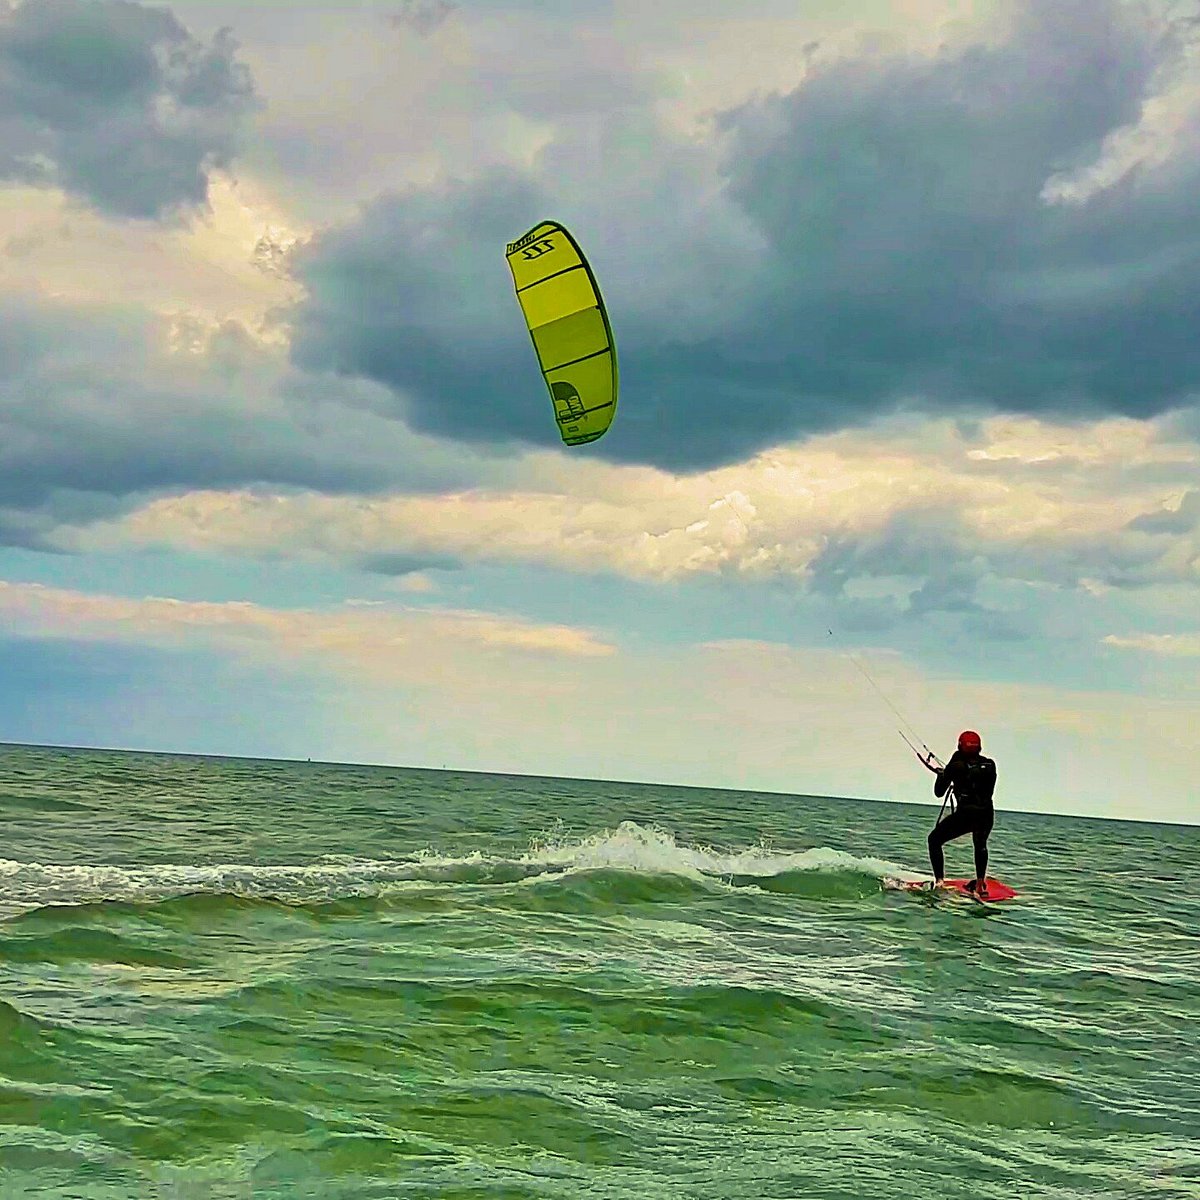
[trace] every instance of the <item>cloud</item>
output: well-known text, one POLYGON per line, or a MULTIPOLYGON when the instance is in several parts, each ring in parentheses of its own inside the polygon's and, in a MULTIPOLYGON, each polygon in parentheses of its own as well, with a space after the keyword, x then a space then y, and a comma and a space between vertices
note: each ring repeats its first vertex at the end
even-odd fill
MULTIPOLYGON (((300 367, 368 378, 404 390, 397 412, 418 430, 475 441, 543 440, 548 411, 530 382, 528 335, 504 339, 497 334, 520 319, 511 293, 495 286, 494 277, 504 270, 503 245, 540 205, 536 191, 513 173, 497 171, 478 186, 451 184, 435 191, 381 199, 364 208, 361 218, 351 226, 323 231, 295 250, 291 266, 308 291, 294 315, 293 356, 300 367), (449 396, 457 400, 453 408, 429 399, 449 396)), ((532 382, 542 386, 535 368, 532 382)))
POLYGON ((209 179, 208 209, 187 223, 168 227, 112 220, 90 210, 81 209, 59 190, 24 187, 0 188, 0 227, 10 231, 15 247, 0 255, 0 290, 14 298, 53 298, 55 303, 108 308, 144 308, 165 319, 178 319, 216 327, 229 320, 239 321, 262 340, 281 344, 284 331, 274 311, 297 297, 298 287, 278 266, 287 249, 304 230, 295 227, 278 201, 253 181, 220 173, 209 179))
POLYGON ((953 423, 891 424, 774 449, 736 466, 682 477, 646 468, 570 462, 564 455, 532 456, 521 463, 519 488, 481 488, 428 495, 382 494, 372 498, 203 491, 156 501, 121 520, 63 533, 61 546, 96 549, 133 544, 206 552, 303 553, 362 564, 392 557, 407 571, 425 561, 533 563, 585 574, 604 572, 652 582, 704 577, 802 581, 816 593, 865 602, 863 583, 882 582, 875 596, 908 611, 972 611, 983 580, 1003 579, 1068 588, 1200 583, 1200 512, 1186 525, 1144 529, 1140 525, 1184 493, 1200 462, 1200 449, 1126 418, 1067 428, 1026 419, 996 417, 967 432, 953 423))
POLYGON ((438 585, 429 575, 422 571, 409 571, 397 577, 394 586, 397 591, 418 594, 426 594, 438 591, 438 585))
MULTIPOLYGON (((761 243, 721 194, 706 155, 685 143, 667 144, 653 118, 638 110, 585 120, 539 154, 536 169, 497 166, 475 179, 453 179, 378 197, 350 222, 322 231, 294 250, 290 265, 307 292, 291 313, 293 358, 300 367, 368 378, 389 388, 396 398, 394 413, 421 432, 478 444, 561 446, 503 255, 505 245, 545 216, 563 220, 580 239, 614 318, 621 369, 636 372, 649 344, 673 358, 675 375, 692 371, 693 338, 709 335, 731 320, 729 305, 751 289, 761 243)), ((670 416, 658 411, 643 381, 603 442, 574 455, 681 465, 696 438, 711 436, 693 421, 705 417, 701 394, 692 395, 670 416)))
POLYGON ((231 163, 244 119, 255 107, 254 89, 247 70, 235 60, 237 46, 227 29, 219 32, 207 46, 193 38, 168 10, 120 0, 27 0, 0 13, 0 178, 59 186, 110 216, 158 220, 206 204, 210 171, 231 163))
POLYGON ((1105 644, 1124 649, 1139 650, 1158 657, 1200 657, 1200 634, 1139 634, 1130 636, 1110 635, 1103 639, 1105 644))
POLYGON ((1088 162, 1069 166, 1047 179, 1041 198, 1052 204, 1081 206, 1138 174, 1171 171, 1173 159, 1187 164, 1194 152, 1195 131, 1200 120, 1200 77, 1196 69, 1200 59, 1200 45, 1194 37, 1197 27, 1196 18, 1183 15, 1169 3, 1164 10, 1165 24, 1164 33, 1172 51, 1164 60, 1154 92, 1146 98, 1135 120, 1113 130, 1104 139, 1097 157, 1088 162))
POLYGON ((899 406, 1051 415, 1153 415, 1187 402, 1200 384, 1200 349, 1190 317, 1200 303, 1200 262, 1192 233, 1200 210, 1200 164, 1193 139, 1175 138, 1170 152, 1068 194, 1067 180, 1105 158, 1114 133, 1138 125, 1150 100, 1176 84, 1186 47, 1182 34, 1115 0, 1017 5, 1005 27, 988 26, 932 55, 860 52, 814 58, 795 88, 724 112, 707 140, 670 131, 647 106, 597 114, 587 126, 549 112, 550 135, 534 158, 451 184, 415 187, 378 199, 357 218, 316 238, 295 261, 311 295, 296 314, 298 362, 371 377, 397 394, 397 411, 418 428, 461 439, 550 443, 555 436, 500 259, 503 242, 547 214, 573 224, 596 269, 613 318, 621 358, 624 400, 617 424, 587 455, 687 470, 735 462, 781 440, 861 423, 899 406))
MULTIPOLYGON (((287 193, 290 203, 321 224, 350 219, 363 198, 457 176, 476 178, 494 167, 528 163, 562 119, 586 124, 598 114, 654 103, 653 74, 639 70, 637 37, 615 36, 611 6, 587 0, 555 12, 540 6, 461 6, 430 30, 443 6, 436 0, 421 0, 400 9, 395 3, 362 4, 350 8, 319 4, 292 7, 285 22, 269 9, 242 8, 237 26, 257 85, 269 102, 240 161, 287 193)), ((204 21, 204 6, 187 4, 194 23, 204 21)))
POLYGON ((563 625, 542 624, 482 612, 348 604, 335 610, 275 609, 247 602, 199 602, 157 597, 130 598, 0 581, 0 609, 9 632, 26 636, 129 643, 152 646, 193 646, 207 643, 239 655, 269 655, 282 661, 313 660, 368 680, 419 681, 446 657, 490 654, 588 658, 613 654, 614 647, 585 630, 563 625))
POLYGON ((424 572, 434 569, 451 570, 459 565, 454 559, 443 555, 413 554, 378 552, 368 552, 358 560, 357 565, 363 570, 373 574, 394 577, 396 589, 407 591, 428 591, 434 587, 424 572))
POLYGON ((1200 489, 1187 489, 1174 503, 1166 503, 1156 511, 1144 514, 1134 519, 1128 527, 1132 530, 1151 534, 1186 535, 1200 528, 1200 489))
POLYGON ((410 30, 423 38, 437 31, 457 9, 457 5, 448 0, 404 0, 403 4, 387 18, 393 28, 410 30))
POLYGON ((716 343, 700 362, 727 380, 725 404, 731 408, 735 385, 775 407, 777 430, 794 421, 809 429, 842 425, 903 401, 1034 413, 1155 414, 1189 397, 1200 380, 1200 357, 1185 314, 1195 307, 1195 155, 1170 173, 1118 180, 1087 204, 1068 207, 1046 201, 1043 185, 1062 165, 1095 159, 1109 133, 1134 121, 1179 46, 1123 4, 1021 4, 1007 39, 949 51, 935 57, 819 63, 794 93, 737 109, 721 121, 730 141, 730 187, 773 247, 773 269, 764 275, 762 298, 739 324, 739 348, 716 343))
POLYGON ((378 387, 294 370, 234 321, 212 329, 200 322, 167 321, 136 308, 57 303, 31 297, 0 297, 0 541, 47 545, 46 533, 56 520, 75 522, 115 514, 133 497, 200 487, 262 486, 367 493, 391 487, 451 487, 488 477, 490 465, 411 434, 404 426, 377 414, 378 387))
MULTIPOLYGON (((294 359, 302 367, 362 376, 387 386, 396 397, 394 413, 420 431, 473 443, 561 445, 504 260, 504 246, 544 217, 564 220, 583 244, 618 323, 618 344, 623 364, 640 339, 659 337, 664 312, 669 312, 678 342, 721 326, 728 318, 727 303, 750 281, 757 241, 736 209, 722 195, 712 148, 667 129, 656 110, 665 83, 629 49, 587 27, 539 15, 537 21, 493 22, 475 32, 477 107, 469 125, 477 134, 470 151, 429 167, 428 175, 379 194, 350 219, 330 225, 296 247, 289 263, 307 293, 291 314, 294 359), (521 49, 530 40, 539 47, 535 57, 521 49)), ((643 418, 636 405, 621 420, 638 446, 643 418)), ((647 457, 636 449, 617 458, 647 457)))

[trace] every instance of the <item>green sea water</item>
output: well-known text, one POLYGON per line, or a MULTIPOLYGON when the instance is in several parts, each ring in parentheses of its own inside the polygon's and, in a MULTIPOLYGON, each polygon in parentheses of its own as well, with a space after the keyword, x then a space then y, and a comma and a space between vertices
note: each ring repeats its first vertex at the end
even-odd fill
MULTIPOLYGON (((883 875, 925 872, 924 840, 936 809, 808 797, 444 772, 0 746, 0 1196, 215 1200, 398 1197, 755 1200, 820 1197, 1200 1197, 1200 829, 998 813, 991 871, 1023 893, 1004 906, 882 890, 883 875)), ((969 873, 970 840, 948 848, 951 873, 969 873)))

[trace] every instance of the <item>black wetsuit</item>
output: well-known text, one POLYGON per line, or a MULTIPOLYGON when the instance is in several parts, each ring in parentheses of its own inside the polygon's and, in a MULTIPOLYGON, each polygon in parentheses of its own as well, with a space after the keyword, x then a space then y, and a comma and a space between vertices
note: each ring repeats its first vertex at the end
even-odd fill
POLYGON ((938 823, 928 838, 929 855, 935 878, 944 878, 944 860, 942 848, 945 843, 970 832, 973 837, 976 878, 985 879, 988 860, 987 841, 993 826, 993 795, 996 782, 996 767, 994 761, 978 753, 969 756, 957 749, 944 768, 937 772, 933 794, 940 799, 953 786, 957 810, 938 823))

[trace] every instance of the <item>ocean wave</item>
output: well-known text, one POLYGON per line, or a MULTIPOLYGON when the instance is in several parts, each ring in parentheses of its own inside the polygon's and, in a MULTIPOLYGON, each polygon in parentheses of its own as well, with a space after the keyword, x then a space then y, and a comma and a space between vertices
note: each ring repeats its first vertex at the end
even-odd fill
POLYGON ((219 896, 307 905, 325 905, 390 897, 407 889, 446 885, 484 885, 538 884, 550 877, 593 875, 609 899, 654 897, 656 888, 636 881, 673 879, 810 896, 857 897, 877 890, 879 880, 888 875, 914 875, 903 865, 825 846, 786 852, 762 845, 730 850, 680 844, 670 831, 629 821, 580 839, 545 837, 535 840, 524 853, 448 855, 431 848, 400 860, 334 859, 299 865, 218 864, 58 865, 0 860, 0 911, 11 917, 49 908, 117 904, 159 905, 184 896, 219 896), (626 877, 624 888, 605 888, 603 878, 626 877))

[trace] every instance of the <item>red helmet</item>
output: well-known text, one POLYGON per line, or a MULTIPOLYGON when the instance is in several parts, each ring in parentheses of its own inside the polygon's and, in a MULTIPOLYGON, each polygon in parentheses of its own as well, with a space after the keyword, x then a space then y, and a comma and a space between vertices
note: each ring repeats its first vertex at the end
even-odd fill
POLYGON ((970 750, 979 751, 981 748, 981 739, 979 734, 972 730, 965 730, 958 736, 958 749, 965 751, 970 750))

